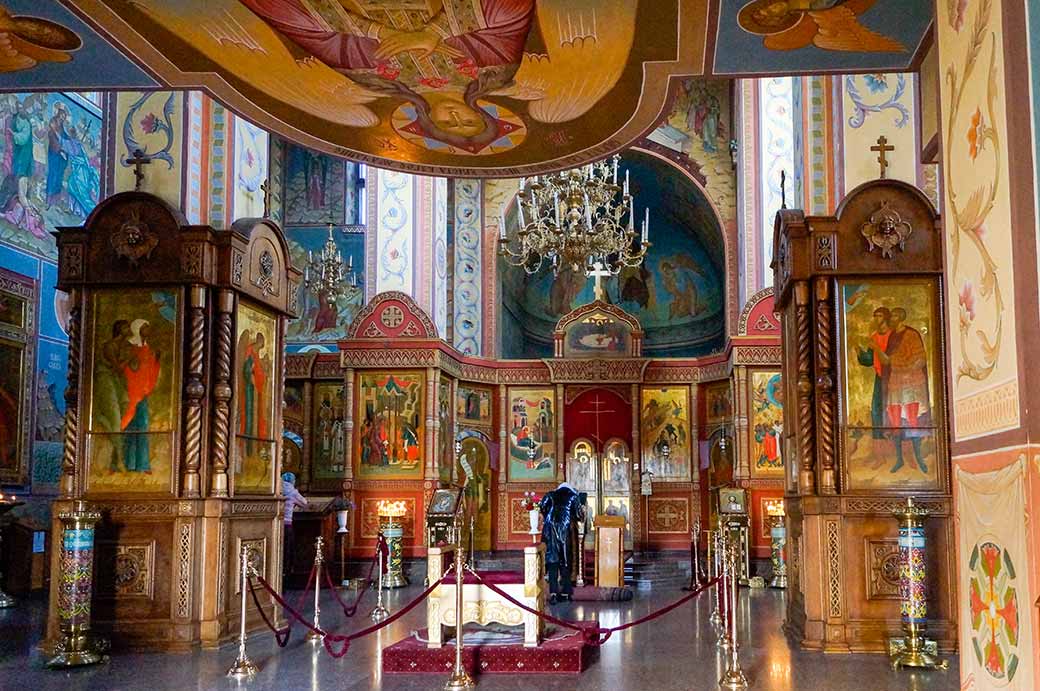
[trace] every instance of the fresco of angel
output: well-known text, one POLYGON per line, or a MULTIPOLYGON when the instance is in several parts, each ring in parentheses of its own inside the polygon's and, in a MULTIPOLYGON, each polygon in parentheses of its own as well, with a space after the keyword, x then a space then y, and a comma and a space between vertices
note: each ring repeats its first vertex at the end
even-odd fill
POLYGON ((869 29, 860 22, 860 17, 875 4, 877 0, 753 0, 742 7, 737 16, 738 25, 747 32, 763 36, 764 47, 774 50, 796 50, 812 45, 825 50, 852 52, 906 52, 906 47, 898 41, 869 29))

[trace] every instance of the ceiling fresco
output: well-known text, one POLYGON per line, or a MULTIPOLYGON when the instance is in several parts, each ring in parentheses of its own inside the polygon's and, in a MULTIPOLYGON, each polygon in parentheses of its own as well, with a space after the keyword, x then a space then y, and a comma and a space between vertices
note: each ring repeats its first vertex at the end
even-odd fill
MULTIPOLYGON (((202 88, 251 121, 308 147, 399 170, 457 176, 512 177, 571 167, 624 148, 656 127, 667 104, 669 79, 677 76, 896 71, 910 68, 932 21, 932 0, 177 0, 49 0, 0 0, 12 16, 40 4, 39 15, 72 9, 169 87, 202 88)), ((49 36, 52 45, 23 50, 34 65, 14 74, 37 74, 76 62, 88 47, 83 23, 66 16, 49 36)), ((91 58, 86 74, 101 73, 106 60, 91 58)), ((10 35, 0 14, 0 44, 10 35)), ((63 88, 83 88, 73 81, 63 88)))
POLYGON ((146 72, 116 49, 56 0, 0 0, 0 88, 7 90, 58 90, 72 87, 80 91, 117 88, 145 88, 159 85, 146 72))
POLYGON ((714 73, 718 75, 768 75, 828 72, 897 71, 909 69, 930 26, 934 11, 933 0, 720 0, 721 7, 717 29, 714 73))

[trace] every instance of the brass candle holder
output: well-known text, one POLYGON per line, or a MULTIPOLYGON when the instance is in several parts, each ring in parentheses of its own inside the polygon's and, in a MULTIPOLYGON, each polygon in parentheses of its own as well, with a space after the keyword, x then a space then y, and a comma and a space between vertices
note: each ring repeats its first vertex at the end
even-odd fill
POLYGON ((401 520, 406 514, 406 506, 404 501, 380 501, 378 508, 378 513, 381 531, 387 542, 388 548, 386 567, 387 572, 382 584, 382 588, 393 589, 408 586, 408 581, 403 572, 403 542, 404 532, 401 520))

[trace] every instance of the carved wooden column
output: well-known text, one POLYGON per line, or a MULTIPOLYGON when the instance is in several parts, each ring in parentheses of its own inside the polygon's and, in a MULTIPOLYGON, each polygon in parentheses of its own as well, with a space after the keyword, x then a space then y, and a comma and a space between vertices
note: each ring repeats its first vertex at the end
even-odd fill
POLYGON ((735 437, 734 442, 736 457, 734 468, 734 480, 746 480, 750 478, 750 454, 748 436, 749 419, 748 384, 748 374, 746 366, 741 365, 734 368, 732 379, 733 383, 735 417, 734 416, 735 437))
POLYGON ((794 286, 796 329, 796 384, 798 397, 796 407, 799 447, 801 463, 799 471, 799 493, 805 495, 814 494, 816 485, 815 471, 814 418, 811 372, 811 364, 812 336, 809 309, 809 287, 806 281, 798 281, 794 286))
POLYGON ((345 449, 344 480, 351 480, 353 476, 353 462, 354 444, 353 439, 355 426, 354 415, 354 374, 355 370, 351 367, 346 367, 344 371, 344 405, 345 449))
MULTIPOLYGON (((689 423, 690 427, 691 453, 691 478, 693 485, 693 498, 695 510, 699 512, 699 472, 701 460, 700 455, 699 432, 699 418, 698 413, 699 407, 698 395, 699 387, 693 383, 690 387, 690 418, 689 423)), ((695 511, 694 515, 700 515, 695 511)))
POLYGON ((234 293, 229 290, 222 290, 217 294, 216 337, 214 356, 214 366, 215 378, 213 392, 214 405, 211 447, 212 458, 211 481, 211 497, 228 497, 229 491, 228 470, 229 466, 231 437, 230 432, 230 401, 232 396, 231 379, 232 353, 232 325, 235 302, 234 293))
POLYGON ((437 480, 436 457, 437 453, 436 440, 436 430, 439 425, 439 419, 437 402, 438 398, 438 370, 429 366, 426 370, 426 385, 425 438, 426 452, 424 477, 429 480, 437 480))
POLYGON ((60 491, 62 499, 72 499, 77 493, 77 473, 79 422, 79 387, 81 356, 81 346, 82 308, 83 292, 78 288, 72 288, 69 292, 69 301, 70 309, 68 326, 69 352, 66 389, 64 395, 66 406, 64 430, 64 439, 60 491))
POLYGON ((204 363, 206 328, 206 287, 198 284, 189 287, 189 320, 188 357, 186 365, 185 402, 187 410, 184 449, 184 496, 188 498, 197 498, 201 496, 200 470, 202 459, 203 413, 204 400, 206 391, 204 383, 205 367, 204 363))
POLYGON ((555 401, 553 406, 556 417, 556 458, 554 459, 556 470, 555 475, 557 483, 566 480, 566 460, 565 425, 563 411, 565 396, 563 384, 556 384, 555 389, 555 401))
POLYGON ((820 494, 835 494, 837 490, 835 463, 836 459, 835 444, 835 384, 833 370, 833 325, 830 286, 830 278, 820 277, 814 282, 815 302, 815 335, 816 411, 819 422, 816 426, 816 451, 820 466, 818 473, 818 488, 820 494))

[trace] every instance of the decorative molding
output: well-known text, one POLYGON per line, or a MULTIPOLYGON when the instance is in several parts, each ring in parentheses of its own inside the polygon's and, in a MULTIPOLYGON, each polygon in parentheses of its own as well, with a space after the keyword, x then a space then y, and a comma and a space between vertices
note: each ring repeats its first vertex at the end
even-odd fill
POLYGON ((176 602, 176 617, 184 619, 191 617, 192 607, 193 531, 193 525, 189 520, 180 525, 177 547, 178 558, 177 565, 176 602))
POLYGON ((782 362, 782 346, 737 346, 733 348, 732 365, 761 365, 780 366, 782 362))
MULTIPOLYGON (((847 497, 842 499, 842 513, 847 514, 880 515, 889 518, 896 511, 906 507, 906 497, 875 498, 871 497, 860 498, 854 497, 847 497)), ((915 498, 915 505, 927 510, 931 516, 947 516, 951 514, 951 506, 949 500, 942 499, 936 500, 923 500, 915 498)))
POLYGON ((376 295, 357 314, 348 329, 347 339, 385 339, 403 336, 416 339, 435 339, 439 338, 435 324, 420 306, 407 294, 397 291, 386 291, 376 295))
POLYGON ((748 331, 748 321, 751 314, 758 305, 767 299, 772 300, 774 293, 774 288, 770 286, 761 290, 749 297, 742 310, 737 322, 736 335, 747 335, 748 331))
POLYGON ((842 557, 841 552, 840 522, 836 520, 827 520, 825 524, 828 585, 828 603, 829 617, 838 618, 842 617, 843 603, 841 568, 842 557))
POLYGON ((178 504, 171 502, 120 503, 90 502, 94 508, 103 514, 123 516, 173 516, 177 514, 178 504))
POLYGON ((583 383, 589 382, 642 383, 649 360, 640 358, 629 358, 627 359, 547 359, 543 360, 549 371, 551 383, 583 383))
POLYGON ((100 540, 97 544, 99 554, 98 567, 101 574, 98 580, 99 588, 99 597, 112 599, 139 598, 150 600, 154 598, 155 572, 155 540, 121 542, 100 540))
POLYGON ((242 287, 245 260, 244 253, 237 249, 233 249, 231 254, 232 258, 232 265, 231 276, 232 284, 237 287, 242 287))
POLYGON ((866 573, 867 595, 867 600, 900 600, 900 550, 898 544, 898 539, 893 537, 876 539, 864 538, 864 545, 866 573))
POLYGON ((833 271, 837 269, 837 237, 835 233, 816 233, 814 236, 814 252, 816 269, 822 271, 833 271))
POLYGON ((690 501, 688 497, 660 497, 650 496, 648 500, 648 532, 652 534, 677 534, 688 535, 690 530, 690 501))
POLYGON ((216 604, 218 614, 224 613, 225 607, 225 596, 227 576, 228 552, 227 521, 221 519, 218 524, 218 533, 217 537, 218 543, 217 584, 217 600, 216 604))
MULTIPOLYGON (((452 342, 455 348, 467 355, 484 355, 482 332, 483 278, 485 266, 481 259, 482 254, 483 218, 482 182, 477 179, 454 179, 454 253, 453 294, 454 306, 452 342)), ((487 273, 492 273, 490 266, 487 273)))
POLYGON ((253 573, 268 577, 267 571, 268 557, 268 538, 266 536, 257 538, 238 538, 235 552, 234 565, 234 588, 233 595, 241 594, 241 559, 242 549, 246 550, 247 558, 246 560, 253 573))
POLYGON ((231 504, 231 515, 256 514, 265 514, 269 516, 278 512, 281 502, 277 501, 251 501, 237 502, 231 504))
POLYGON ((913 229, 909 222, 903 220, 898 211, 890 206, 888 199, 882 200, 878 208, 860 228, 860 233, 867 241, 867 252, 873 252, 876 248, 880 251, 882 258, 889 259, 893 257, 893 251, 896 247, 902 252, 905 248, 905 243, 911 234, 913 229))

